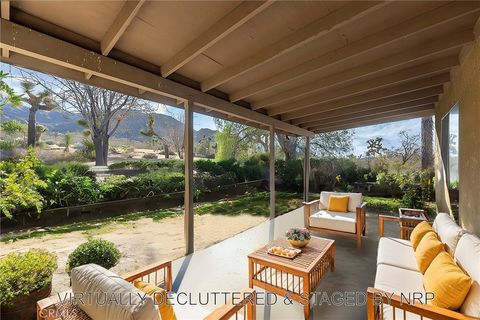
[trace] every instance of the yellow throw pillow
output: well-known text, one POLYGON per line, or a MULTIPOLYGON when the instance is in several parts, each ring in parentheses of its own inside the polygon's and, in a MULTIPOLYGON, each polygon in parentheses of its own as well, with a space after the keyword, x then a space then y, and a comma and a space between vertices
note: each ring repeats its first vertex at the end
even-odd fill
POLYGON ((437 235, 433 232, 429 232, 424 235, 419 244, 415 252, 415 256, 417 261, 417 265, 420 272, 424 274, 430 264, 437 255, 444 250, 443 244, 438 240, 437 235))
POLYGON ((431 231, 433 231, 433 229, 428 222, 424 221, 423 221, 417 225, 412 231, 410 236, 410 240, 413 248, 415 251, 417 247, 421 240, 425 234, 431 231))
POLYGON ((472 279, 462 271, 447 252, 440 252, 427 269, 423 278, 425 291, 428 293, 432 292, 434 296, 433 300, 429 300, 428 303, 439 307, 454 310, 458 309, 463 303, 469 291, 472 284, 472 279))
POLYGON ((348 208, 349 196, 335 196, 333 195, 329 197, 328 206, 328 210, 330 211, 343 212, 348 212, 348 208))
POLYGON ((163 320, 176 320, 176 318, 173 307, 168 299, 167 292, 163 289, 152 284, 140 281, 134 281, 134 286, 138 289, 147 294, 154 297, 156 299, 156 303, 159 309, 160 317, 163 320))

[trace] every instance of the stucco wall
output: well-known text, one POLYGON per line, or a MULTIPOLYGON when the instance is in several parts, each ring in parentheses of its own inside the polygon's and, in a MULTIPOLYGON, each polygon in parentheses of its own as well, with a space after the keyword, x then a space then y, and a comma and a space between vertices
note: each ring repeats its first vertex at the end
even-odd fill
MULTIPOLYGON (((480 236, 480 40, 477 36, 477 40, 467 55, 462 59, 460 67, 453 75, 452 81, 446 92, 441 98, 436 110, 436 130, 438 142, 441 136, 441 119, 458 101, 459 105, 459 190, 460 194, 459 205, 459 218, 461 227, 480 236)), ((441 158, 437 155, 436 167, 437 181, 436 193, 438 206, 440 211, 447 211, 448 195, 444 181, 444 174, 441 162, 441 158)))

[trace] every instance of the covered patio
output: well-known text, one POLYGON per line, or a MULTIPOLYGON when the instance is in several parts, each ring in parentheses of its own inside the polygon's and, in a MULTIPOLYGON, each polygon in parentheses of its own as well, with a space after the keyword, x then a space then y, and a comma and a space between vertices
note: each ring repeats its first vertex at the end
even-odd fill
MULTIPOLYGON (((192 300, 198 301, 198 294, 204 294, 202 301, 205 301, 205 292, 240 292, 242 288, 248 287, 248 266, 247 255, 272 240, 284 236, 285 231, 293 226, 303 226, 303 207, 276 218, 265 222, 240 234, 207 248, 180 259, 173 261, 173 288, 175 292, 186 292, 192 294, 192 300)), ((361 249, 357 250, 350 239, 341 236, 329 235, 315 233, 312 235, 330 238, 335 240, 335 272, 327 274, 316 291, 319 297, 312 307, 312 319, 322 318, 331 319, 366 319, 366 296, 357 296, 374 283, 375 277, 378 240, 378 223, 377 214, 367 215, 367 234, 361 249), (321 300, 324 292, 328 293, 329 300, 321 300), (358 300, 362 305, 358 306, 353 304, 358 300), (336 292, 335 300, 330 297, 336 292)), ((285 304, 282 297, 278 296, 278 300, 273 306, 263 305, 257 305, 257 319, 299 319, 303 317, 303 306, 299 303, 285 304)), ((385 236, 398 237, 400 231, 398 223, 387 223, 385 227, 385 236)), ((205 309, 212 311, 216 308, 211 298, 205 309)), ((263 304, 267 303, 263 300, 259 300, 263 304)))
MULTIPOLYGON (((184 236, 187 256, 173 262, 174 291, 187 292, 239 290, 248 286, 247 254, 283 234, 291 226, 304 226, 303 208, 278 217, 275 212, 275 132, 305 138, 304 163, 304 200, 309 201, 310 138, 318 133, 422 117, 436 116, 436 149, 435 173, 437 206, 439 211, 451 213, 445 152, 448 148, 449 131, 442 123, 456 103, 460 106, 459 160, 460 226, 474 234, 480 234, 480 183, 480 131, 477 126, 480 121, 480 1, 369 1, 363 2, 225 1, 221 2, 103 1, 90 2, 64 1, 41 2, 1 0, 1 25, 0 44, 3 62, 78 81, 184 109, 185 187, 184 216, 184 236), (193 157, 193 112, 243 123, 269 131, 269 162, 270 220, 236 236, 198 252, 194 252, 193 157)), ((336 270, 325 277, 318 288, 318 292, 363 292, 374 283, 378 240, 377 216, 367 215, 364 245, 358 250, 347 237, 321 235, 335 239, 336 270)), ((314 318, 341 319, 360 319, 366 317, 366 307, 330 306, 324 304, 312 308, 314 318)), ((258 319, 291 319, 302 317, 302 306, 295 303, 290 306, 257 307, 258 319)), ((388 225, 385 234, 395 236, 399 234, 393 225, 388 225)))

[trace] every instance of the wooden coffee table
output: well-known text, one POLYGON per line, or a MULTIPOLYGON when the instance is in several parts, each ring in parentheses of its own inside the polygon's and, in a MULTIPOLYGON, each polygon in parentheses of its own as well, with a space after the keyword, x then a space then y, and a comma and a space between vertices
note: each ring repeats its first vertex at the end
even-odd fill
POLYGON ((424 210, 418 209, 403 208, 399 208, 399 212, 398 216, 380 215, 378 216, 379 238, 383 237, 384 231, 384 221, 398 221, 400 226, 400 238, 403 239, 408 240, 412 231, 416 225, 423 221, 428 221, 426 216, 424 210))
POLYGON ((302 249, 301 253, 293 259, 289 259, 271 255, 267 253, 268 248, 275 246, 291 247, 289 242, 283 238, 277 239, 248 255, 249 262, 249 288, 256 286, 279 295, 290 298, 303 304, 305 319, 308 319, 310 312, 310 294, 314 292, 329 269, 332 273, 334 270, 334 240, 312 237, 308 245, 302 249))

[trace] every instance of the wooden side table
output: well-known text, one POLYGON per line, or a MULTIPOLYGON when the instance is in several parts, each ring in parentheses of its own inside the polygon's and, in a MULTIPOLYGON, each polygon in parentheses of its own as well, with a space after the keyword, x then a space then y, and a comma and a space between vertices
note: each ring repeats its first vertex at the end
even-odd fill
POLYGON ((302 253, 293 259, 289 259, 268 254, 267 250, 273 246, 291 247, 288 241, 282 238, 273 241, 252 253, 248 256, 249 262, 249 288, 256 286, 279 295, 290 298, 304 305, 304 318, 308 319, 310 312, 310 295, 319 285, 321 280, 326 274, 329 268, 332 273, 334 270, 334 240, 312 237, 308 245, 302 249, 302 253))
POLYGON ((384 231, 384 221, 398 221, 400 226, 400 238, 407 240, 410 238, 411 231, 415 228, 416 225, 423 221, 427 221, 424 210, 417 209, 403 208, 399 208, 399 216, 379 215, 378 218, 378 232, 379 238, 383 237, 384 231))

